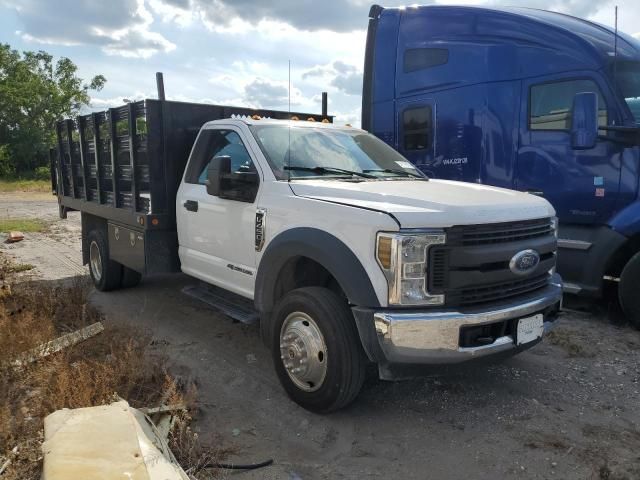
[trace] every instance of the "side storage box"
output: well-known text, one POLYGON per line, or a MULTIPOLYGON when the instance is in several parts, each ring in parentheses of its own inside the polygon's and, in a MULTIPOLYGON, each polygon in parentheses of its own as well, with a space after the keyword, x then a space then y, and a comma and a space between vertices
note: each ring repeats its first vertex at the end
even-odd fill
POLYGON ((117 224, 108 223, 108 237, 109 251, 111 259, 141 273, 145 273, 145 236, 144 232, 131 229, 117 224))

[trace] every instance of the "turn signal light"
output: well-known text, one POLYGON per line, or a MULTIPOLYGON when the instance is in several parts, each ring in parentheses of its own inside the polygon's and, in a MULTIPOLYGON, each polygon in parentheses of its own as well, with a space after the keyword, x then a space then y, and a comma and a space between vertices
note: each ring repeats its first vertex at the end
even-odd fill
POLYGON ((392 241, 392 237, 387 237, 381 236, 378 238, 377 251, 377 257, 380 264, 383 268, 387 270, 391 268, 391 259, 392 241))

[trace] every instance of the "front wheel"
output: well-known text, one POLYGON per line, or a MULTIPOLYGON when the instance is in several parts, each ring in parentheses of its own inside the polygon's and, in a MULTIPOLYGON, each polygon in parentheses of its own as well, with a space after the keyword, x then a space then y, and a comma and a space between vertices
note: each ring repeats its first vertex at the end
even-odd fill
POLYGON ((640 253, 636 253, 629 261, 624 268, 620 277, 620 281, 618 289, 619 300, 626 317, 635 327, 640 329, 640 296, 638 293, 638 286, 640 283, 640 253))
POLYGON ((280 381, 290 397, 305 409, 320 413, 326 413, 337 410, 351 403, 359 393, 365 378, 366 361, 352 314, 345 300, 330 290, 318 287, 306 287, 289 292, 279 303, 274 314, 275 325, 272 343, 274 365, 280 381))

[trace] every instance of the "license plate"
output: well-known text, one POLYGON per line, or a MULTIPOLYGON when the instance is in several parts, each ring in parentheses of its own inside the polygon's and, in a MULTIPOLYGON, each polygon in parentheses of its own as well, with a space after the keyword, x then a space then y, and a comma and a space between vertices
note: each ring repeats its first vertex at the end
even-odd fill
POLYGON ((534 341, 542 336, 543 332, 543 323, 544 319, 543 314, 538 314, 530 317, 523 318, 518 321, 517 332, 517 345, 525 344, 534 341))

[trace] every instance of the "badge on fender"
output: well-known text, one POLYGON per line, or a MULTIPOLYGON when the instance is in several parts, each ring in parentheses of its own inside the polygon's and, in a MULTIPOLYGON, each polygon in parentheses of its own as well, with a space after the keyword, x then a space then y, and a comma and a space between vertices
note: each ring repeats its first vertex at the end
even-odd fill
POLYGON ((264 209, 256 209, 255 228, 255 249, 258 253, 261 251, 264 245, 265 241, 265 232, 266 210, 264 209))

